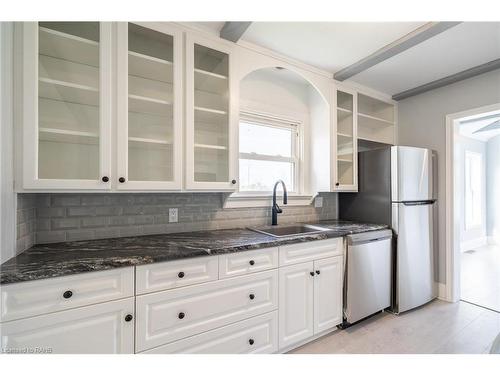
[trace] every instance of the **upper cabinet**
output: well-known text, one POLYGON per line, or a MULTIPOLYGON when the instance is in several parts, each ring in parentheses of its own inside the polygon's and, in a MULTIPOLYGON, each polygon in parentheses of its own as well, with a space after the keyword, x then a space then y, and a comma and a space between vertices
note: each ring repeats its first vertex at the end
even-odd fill
POLYGON ((116 188, 122 190, 180 190, 182 186, 182 35, 178 30, 163 26, 159 29, 153 29, 151 25, 145 26, 133 23, 118 23, 117 28, 117 164, 116 188))
POLYGON ((94 22, 47 22, 33 23, 23 23, 23 103, 22 110, 23 132, 23 188, 58 189, 110 189, 111 125, 111 24, 94 22))
POLYGON ((238 93, 233 93, 231 77, 232 54, 230 48, 225 44, 220 44, 210 40, 198 38, 188 34, 186 38, 186 138, 186 164, 185 168, 187 189, 215 190, 234 190, 237 185, 237 176, 234 139, 237 125, 235 121, 237 114, 232 108, 232 98, 238 93))
POLYGON ((334 135, 336 148, 335 146, 336 166, 334 176, 334 191, 353 191, 357 190, 357 121, 356 117, 357 107, 357 103, 356 92, 344 89, 336 89, 336 132, 334 135))

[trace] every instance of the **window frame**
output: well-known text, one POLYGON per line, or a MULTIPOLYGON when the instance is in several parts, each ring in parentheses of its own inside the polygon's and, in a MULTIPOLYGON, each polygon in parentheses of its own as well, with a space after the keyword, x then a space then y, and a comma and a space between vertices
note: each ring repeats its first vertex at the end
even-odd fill
MULTIPOLYGON (((293 164, 293 179, 294 189, 287 192, 293 195, 301 195, 303 186, 301 166, 304 157, 303 146, 304 141, 303 122, 297 119, 292 119, 282 116, 278 116, 256 112, 248 111, 241 111, 238 124, 238 131, 242 122, 281 129, 292 130, 292 135, 291 156, 289 157, 267 155, 263 154, 238 152, 238 165, 241 159, 250 160, 289 162, 293 164)), ((241 196, 268 196, 272 194, 272 190, 267 191, 241 190, 239 187, 237 194, 241 196)), ((238 136, 238 146, 240 141, 238 136)))

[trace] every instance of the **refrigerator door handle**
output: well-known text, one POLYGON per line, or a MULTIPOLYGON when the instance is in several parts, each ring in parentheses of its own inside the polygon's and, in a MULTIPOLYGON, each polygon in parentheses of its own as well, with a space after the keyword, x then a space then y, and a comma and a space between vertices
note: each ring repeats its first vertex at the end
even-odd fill
POLYGON ((431 199, 433 200, 416 201, 400 202, 406 206, 412 206, 427 205, 431 205, 435 203, 436 201, 436 199, 431 199))

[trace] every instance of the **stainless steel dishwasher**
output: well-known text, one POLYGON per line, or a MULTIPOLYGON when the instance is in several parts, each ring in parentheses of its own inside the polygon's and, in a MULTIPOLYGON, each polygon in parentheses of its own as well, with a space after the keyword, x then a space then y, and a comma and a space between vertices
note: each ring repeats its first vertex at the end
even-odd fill
POLYGON ((344 318, 340 328, 346 328, 352 324, 391 306, 392 256, 392 230, 380 230, 351 235, 347 235, 347 245, 345 257, 344 292, 344 318))

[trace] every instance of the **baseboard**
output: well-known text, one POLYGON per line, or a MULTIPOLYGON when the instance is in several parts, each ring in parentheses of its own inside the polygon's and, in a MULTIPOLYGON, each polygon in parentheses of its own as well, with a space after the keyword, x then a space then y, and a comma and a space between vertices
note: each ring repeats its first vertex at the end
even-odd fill
POLYGON ((488 237, 484 236, 472 240, 466 241, 464 241, 460 243, 460 248, 461 252, 463 252, 487 245, 489 241, 488 237))
POLYGON ((447 296, 446 285, 445 283, 437 283, 438 289, 438 299, 441 300, 448 302, 450 302, 450 301, 447 296))

